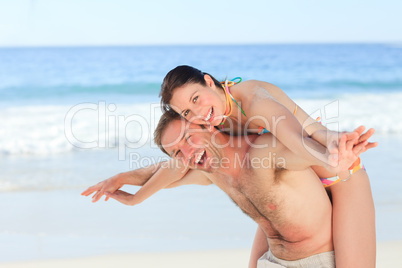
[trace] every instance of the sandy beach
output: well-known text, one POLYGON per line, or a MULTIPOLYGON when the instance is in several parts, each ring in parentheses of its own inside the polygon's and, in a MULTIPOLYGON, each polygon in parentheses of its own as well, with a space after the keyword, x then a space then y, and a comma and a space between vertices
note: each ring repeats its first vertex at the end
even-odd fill
MULTIPOLYGON (((62 268, 72 267, 76 268, 85 267, 95 267, 102 268, 117 267, 121 268, 128 267, 139 267, 143 268, 166 267, 164 268, 172 267, 179 268, 186 267, 199 268, 210 267, 208 268, 221 267, 242 268, 247 267, 250 250, 245 249, 241 250, 224 250, 204 251, 182 252, 159 253, 131 254, 102 255, 82 258, 46 260, 22 262, 4 263, 0 266, 4 268, 51 268, 55 267, 62 268)), ((377 267, 381 268, 392 267, 402 267, 402 241, 392 241, 390 242, 382 242, 378 243, 377 254, 377 267)))
MULTIPOLYGON (((0 234, 0 267, 44 268, 49 267, 220 267, 247 267, 250 248, 255 230, 255 223, 240 212, 236 206, 215 186, 198 187, 194 186, 187 186, 162 191, 139 206, 129 207, 114 201, 93 204, 86 198, 79 196, 80 190, 21 191, 5 192, 0 195, 0 208, 2 212, 2 230, 0 234)), ((381 166, 390 159, 385 155, 393 155, 391 149, 402 144, 400 139, 393 137, 384 137, 380 140, 382 147, 376 154, 366 153, 365 162, 370 169, 371 180, 376 208, 377 232, 378 245, 377 250, 377 267, 402 267, 402 237, 400 229, 402 223, 400 192, 398 176, 400 169, 395 165, 388 177, 381 177, 382 171, 375 166, 381 166), (389 187, 392 183, 396 187, 389 187)), ((58 161, 71 165, 75 164, 66 157, 58 161)), ((133 193, 138 189, 134 187, 125 189, 133 193)), ((399 156, 391 158, 395 163, 400 161, 399 156)), ((81 154, 76 154, 74 161, 80 160, 81 154)), ((94 159, 98 159, 103 155, 98 153, 94 159)), ((34 164, 42 164, 38 159, 34 164)))

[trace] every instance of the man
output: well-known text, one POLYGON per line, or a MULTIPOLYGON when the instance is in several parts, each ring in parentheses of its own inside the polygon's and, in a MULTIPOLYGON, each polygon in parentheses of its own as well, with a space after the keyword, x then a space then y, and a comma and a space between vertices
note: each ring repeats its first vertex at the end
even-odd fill
MULTIPOLYGON (((256 136, 231 137, 214 129, 210 132, 197 125, 190 124, 176 117, 164 117, 160 122, 157 129, 155 139, 162 149, 172 157, 180 159, 192 169, 181 181, 172 186, 187 184, 207 184, 214 183, 229 195, 238 206, 258 223, 259 227, 257 234, 250 264, 255 265, 256 257, 269 250, 259 261, 258 267, 285 267, 274 263, 279 263, 287 266, 292 265, 300 265, 305 262, 312 267, 313 263, 317 263, 317 267, 335 267, 332 237, 332 207, 327 195, 319 179, 309 166, 320 164, 304 159, 300 159, 284 146, 271 134, 256 136), (268 239, 266 244, 264 236, 268 239)), ((347 147, 345 138, 340 143, 340 151, 344 158, 344 164, 348 167, 347 162, 364 150, 365 142, 353 147, 349 145, 355 140, 349 140, 347 147)), ((131 195, 122 191, 116 190, 106 195, 124 203, 130 204, 131 195)), ((349 176, 347 172, 339 176, 349 176)))

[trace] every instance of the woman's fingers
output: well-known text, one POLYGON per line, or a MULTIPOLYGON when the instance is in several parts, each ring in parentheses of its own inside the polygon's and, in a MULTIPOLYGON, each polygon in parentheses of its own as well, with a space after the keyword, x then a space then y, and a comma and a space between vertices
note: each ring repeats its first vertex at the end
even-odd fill
POLYGON ((91 195, 89 194, 93 193, 93 190, 90 189, 91 187, 87 189, 81 193, 81 195, 86 196, 91 195))
POLYGON ((339 153, 342 154, 347 148, 347 135, 343 134, 342 134, 341 138, 340 138, 338 146, 339 146, 339 153))
POLYGON ((104 194, 105 193, 101 190, 99 190, 92 198, 92 202, 94 203, 100 200, 100 199, 104 194))
POLYGON ((355 156, 359 156, 360 154, 361 153, 365 151, 367 149, 365 148, 368 143, 367 141, 363 142, 362 142, 354 147, 353 148, 353 154, 354 152, 355 156))
POLYGON ((103 181, 99 183, 96 183, 98 184, 92 186, 88 188, 84 191, 81 194, 81 195, 88 196, 92 194, 93 192, 98 191, 102 188, 105 182, 103 181))
POLYGON ((109 192, 105 192, 105 195, 108 197, 112 198, 121 203, 128 205, 133 205, 131 201, 134 196, 134 195, 131 194, 121 190, 118 190, 113 193, 109 192))
POLYGON ((368 140, 375 132, 376 131, 372 128, 371 127, 368 131, 360 136, 359 139, 360 142, 368 140))
POLYGON ((362 135, 363 131, 364 133, 365 127, 364 126, 360 126, 353 131, 358 133, 358 136, 362 135))
POLYGON ((99 190, 100 188, 95 185, 96 186, 92 186, 87 189, 80 194, 84 196, 88 196, 90 195, 94 192, 99 190))

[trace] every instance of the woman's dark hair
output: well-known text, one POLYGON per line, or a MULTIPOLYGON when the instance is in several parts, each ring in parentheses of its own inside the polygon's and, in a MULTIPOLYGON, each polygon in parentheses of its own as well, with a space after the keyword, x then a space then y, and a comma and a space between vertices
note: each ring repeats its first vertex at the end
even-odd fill
POLYGON ((172 109, 169 104, 172 98, 174 90, 187 84, 192 83, 197 83, 206 86, 206 82, 204 78, 206 74, 210 76, 214 82, 215 86, 222 89, 220 82, 214 78, 214 77, 207 73, 205 73, 193 67, 186 65, 181 65, 169 71, 165 77, 161 86, 161 90, 159 95, 161 98, 161 107, 164 112, 172 109))

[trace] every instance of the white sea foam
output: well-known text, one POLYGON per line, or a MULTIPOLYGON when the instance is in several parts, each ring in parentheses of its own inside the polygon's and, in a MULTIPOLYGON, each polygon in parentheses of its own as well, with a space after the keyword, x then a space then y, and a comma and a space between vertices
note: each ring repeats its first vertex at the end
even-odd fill
POLYGON ((122 142, 131 147, 150 145, 150 136, 160 115, 160 110, 157 104, 113 105, 102 102, 97 103, 83 103, 71 106, 25 106, 4 108, 0 110, 0 120, 2 124, 0 131, 0 154, 7 155, 36 154, 41 155, 60 153, 71 151, 76 149, 115 148, 122 142))
POLYGON ((368 128, 375 128, 377 134, 402 134, 402 114, 400 110, 400 103, 402 103, 402 93, 396 93, 373 94, 369 93, 363 94, 361 93, 345 94, 336 99, 326 99, 312 100, 300 99, 294 100, 314 118, 320 116, 324 124, 330 129, 345 131, 352 130, 362 124, 368 128))
MULTIPOLYGON (((134 148, 147 147, 151 145, 152 134, 160 115, 160 110, 158 104, 147 103, 130 105, 126 104, 117 105, 104 102, 96 103, 83 103, 72 106, 25 106, 4 108, 0 110, 0 120, 2 124, 0 131, 0 154, 5 155, 24 155, 29 154, 40 155, 57 154, 82 149, 94 148, 109 149, 125 145, 134 148)), ((351 130, 360 125, 376 128, 377 134, 402 134, 402 114, 399 109, 402 102, 402 93, 370 94, 359 94, 345 94, 337 99, 296 99, 295 101, 313 117, 320 116, 327 127, 336 130, 351 130)))

